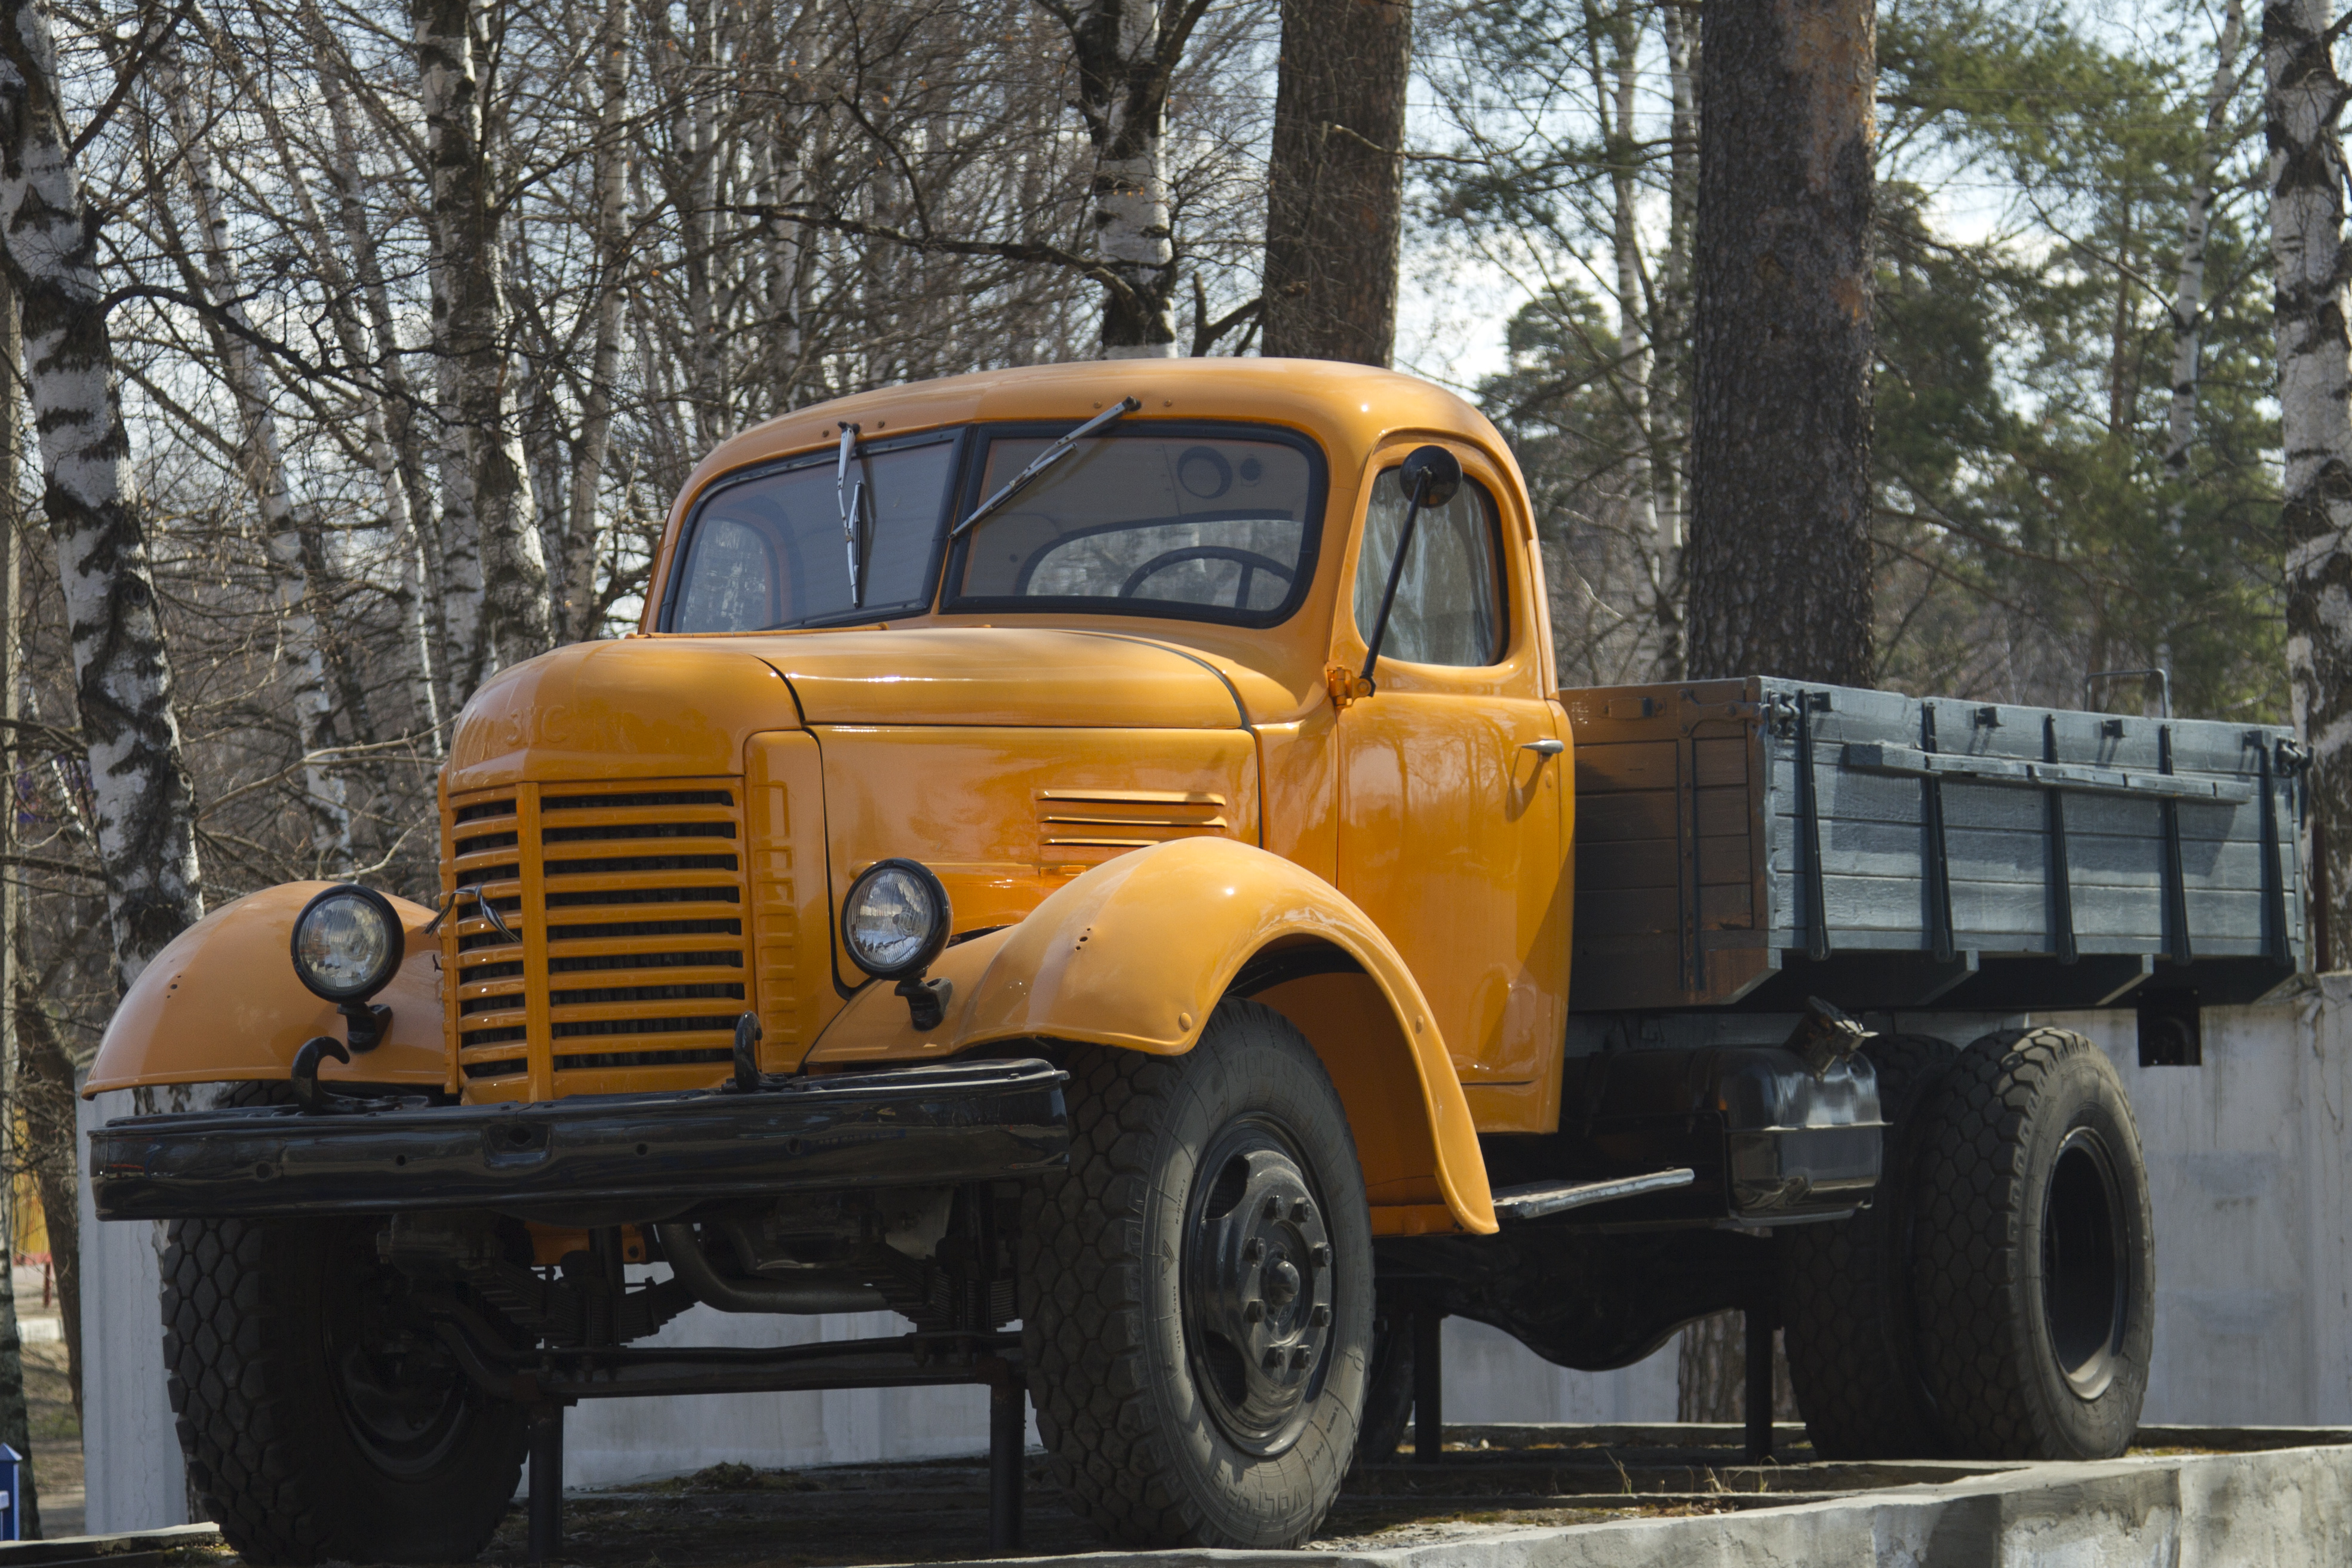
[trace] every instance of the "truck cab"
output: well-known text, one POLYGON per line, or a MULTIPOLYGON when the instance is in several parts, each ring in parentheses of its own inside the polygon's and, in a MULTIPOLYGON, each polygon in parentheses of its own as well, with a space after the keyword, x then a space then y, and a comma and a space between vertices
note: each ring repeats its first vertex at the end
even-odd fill
MULTIPOLYGON (((688 481, 668 520, 635 632, 535 658, 489 679, 457 719, 442 782, 438 889, 298 884, 239 900, 189 930, 134 984, 101 1046, 89 1090, 197 1085, 198 1110, 110 1122, 92 1145, 100 1214, 170 1222, 165 1354, 196 1490, 252 1562, 478 1552, 547 1412, 631 1393, 977 1380, 1032 1399, 1064 1487, 1110 1541, 1135 1545, 1282 1546, 1311 1535, 1358 1451, 1393 1451, 1409 1391, 1407 1322, 1479 1316, 1566 1365, 1622 1365, 1706 1311, 1784 1321, 1823 1451, 2119 1452, 2144 1390, 2151 1291, 2145 1173, 2115 1074, 2080 1037, 2014 1026, 2032 987, 1970 1012, 1985 1037, 1965 1049, 1804 993, 1803 963, 1832 957, 1825 877, 1814 734, 1916 713, 1749 677, 1717 690, 1561 691, 1533 514, 1507 445, 1470 405, 1411 377, 1319 362, 1223 360, 1045 366, 890 388, 792 414, 727 442, 688 481), (2047 1267, 1977 1304, 2016 1387, 1964 1403, 1924 1393, 1917 1295, 1949 1296, 1881 1191, 1976 1181, 1983 1208, 1949 1222, 1955 1247, 1999 1233, 2047 1267), (630 1347, 695 1303, 737 1312, 894 1309, 914 1331, 765 1362, 630 1347), (266 1384, 312 1444, 255 1481, 222 1388, 266 1384), (1702 954, 1729 951, 1722 813, 1749 821, 1748 968, 1702 954), (1957 1165, 1973 1119, 2023 1094, 2007 1187, 1957 1165), (1579 729, 1609 742, 1594 778, 1596 897, 1579 897, 1579 729), (302 1322, 278 1343, 215 1322, 264 1299, 302 1322), (1578 951, 1611 955, 1597 988, 1570 973, 1578 951)), ((2291 759, 2269 734, 2210 766, 2233 779, 2260 753, 2263 869, 2229 847, 2253 835, 2255 784, 2230 799, 2208 874, 2279 892, 2233 984, 2293 973, 2291 759)), ((2116 952, 2106 1005, 2183 953, 2116 952)), ((2175 770, 2166 729, 2167 823, 2221 798, 2175 770)), ((1948 915, 1922 939, 1935 963, 1983 972, 1948 915)), ((1949 788, 2060 789, 1983 763, 1949 788)), ((1863 996, 1903 955, 1833 970, 1863 996)), ((2058 959, 2053 930, 2019 931, 2018 953, 2058 959)))

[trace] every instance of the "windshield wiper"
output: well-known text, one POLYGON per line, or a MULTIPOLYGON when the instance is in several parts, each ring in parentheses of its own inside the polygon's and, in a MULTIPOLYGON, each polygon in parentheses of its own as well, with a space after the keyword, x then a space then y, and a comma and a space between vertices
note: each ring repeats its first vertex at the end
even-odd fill
POLYGON ((861 556, 858 523, 867 495, 867 481, 863 471, 854 489, 848 487, 849 468, 854 458, 858 458, 862 471, 865 466, 856 451, 859 426, 844 422, 841 426, 837 456, 836 486, 837 503, 843 525, 852 606, 862 608, 861 556))
POLYGON ((1072 451, 1077 442, 1141 407, 1140 400, 1129 395, 1076 427, 1044 450, 1037 458, 987 499, 950 531, 950 540, 957 537, 1017 495, 1046 469, 1072 451))

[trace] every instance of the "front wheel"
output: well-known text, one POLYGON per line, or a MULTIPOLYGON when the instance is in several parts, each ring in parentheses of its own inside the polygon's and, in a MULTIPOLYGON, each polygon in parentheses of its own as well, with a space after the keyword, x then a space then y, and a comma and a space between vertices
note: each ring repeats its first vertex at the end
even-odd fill
POLYGON ((1257 1003, 1222 1003, 1192 1051, 1171 1058, 1108 1048, 1070 1054, 1071 1166, 1025 1199, 1020 1269, 1024 1351, 1041 1433, 1071 1500, 1114 1543, 1130 1547, 1283 1548, 1308 1539, 1335 1500, 1357 1441, 1370 1359, 1372 1302, 1370 1227, 1363 1181, 1342 1106, 1318 1058, 1286 1018, 1257 1003))
POLYGON ((521 1407, 487 1399, 407 1303, 406 1281, 375 1257, 373 1219, 257 1220, 175 1220, 163 1262, 162 1300, 168 1391, 193 1489, 238 1554, 250 1564, 457 1562, 476 1557, 496 1529, 519 1479, 526 1439, 521 1407))

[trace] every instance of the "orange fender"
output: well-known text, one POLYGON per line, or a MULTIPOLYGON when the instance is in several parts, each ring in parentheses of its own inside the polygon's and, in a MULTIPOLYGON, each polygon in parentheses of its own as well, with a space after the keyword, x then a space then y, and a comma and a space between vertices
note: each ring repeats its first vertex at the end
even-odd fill
MULTIPOLYGON (((134 982, 106 1030, 83 1089, 85 1096, 130 1087, 287 1079, 301 1045, 317 1035, 345 1036, 333 1006, 312 994, 296 977, 289 954, 293 921, 312 897, 333 883, 308 880, 265 889, 212 911, 172 941, 134 982)), ((434 910, 394 897, 407 938, 406 955, 393 981, 375 1000, 392 1007, 392 1025, 386 1041, 346 1065, 329 1059, 320 1065, 321 1082, 352 1081, 440 1089, 448 1076, 437 942, 418 937, 434 910)))
POLYGON ((1203 837, 1170 842, 1122 855, 1061 887, 1015 926, 949 950, 929 973, 955 980, 957 993, 940 1029, 917 1036, 889 985, 867 985, 815 1043, 808 1060, 820 1064, 946 1055, 992 1043, 1033 1038, 1093 1044, 1171 1056, 1188 1050, 1245 964, 1272 950, 1320 944, 1346 955, 1362 973, 1319 973, 1270 987, 1261 998, 1297 1022, 1325 1062, 1349 1111, 1381 1232, 1444 1226, 1490 1234, 1497 1227, 1472 1115, 1423 994, 1393 947, 1360 910, 1327 882, 1276 855, 1229 839, 1203 837))

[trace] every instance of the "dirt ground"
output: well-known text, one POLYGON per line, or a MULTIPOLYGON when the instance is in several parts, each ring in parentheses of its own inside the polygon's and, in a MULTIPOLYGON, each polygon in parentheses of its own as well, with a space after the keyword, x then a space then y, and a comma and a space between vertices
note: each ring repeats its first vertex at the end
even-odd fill
POLYGON ((26 1343, 24 1354, 35 1476, 44 1536, 53 1538, 81 1533, 84 1515, 84 1476, 79 1424, 70 1398, 65 1346, 60 1338, 26 1343))

